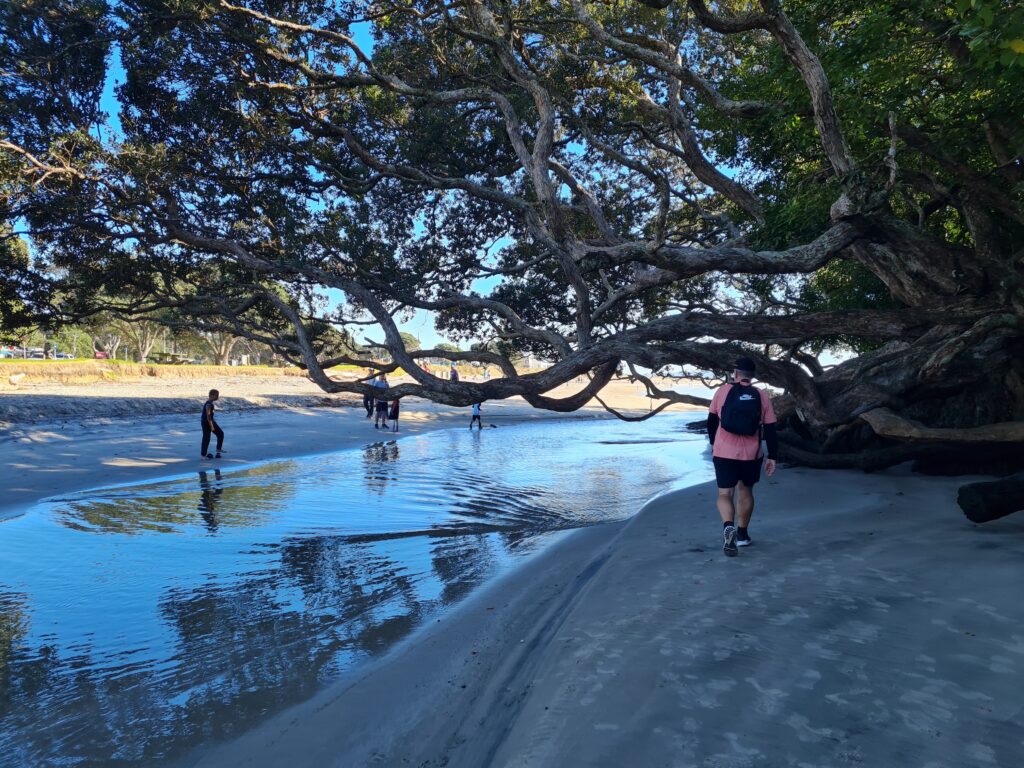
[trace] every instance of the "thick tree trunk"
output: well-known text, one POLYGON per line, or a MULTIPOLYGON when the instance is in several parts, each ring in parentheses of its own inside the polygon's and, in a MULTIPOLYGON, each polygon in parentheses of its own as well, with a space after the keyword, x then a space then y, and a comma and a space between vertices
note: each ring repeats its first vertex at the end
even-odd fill
POLYGON ((1013 471, 1024 467, 1024 454, 1018 448, 1024 440, 1024 308, 1019 281, 1007 279, 1007 264, 983 260, 975 251, 937 241, 906 222, 884 215, 848 218, 864 234, 850 246, 848 253, 882 280, 895 298, 914 309, 940 309, 950 321, 936 324, 915 340, 889 342, 877 350, 810 377, 811 384, 800 392, 787 384, 787 394, 777 400, 785 456, 810 466, 878 469, 912 459, 918 469, 946 474, 1013 471))

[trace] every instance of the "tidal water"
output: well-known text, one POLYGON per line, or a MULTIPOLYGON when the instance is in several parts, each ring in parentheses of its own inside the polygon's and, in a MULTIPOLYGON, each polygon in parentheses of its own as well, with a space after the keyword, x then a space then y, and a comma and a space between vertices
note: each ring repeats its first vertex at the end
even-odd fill
POLYGON ((428 619, 437 619, 474 589, 577 527, 624 519, 659 492, 711 478, 704 438, 682 430, 691 416, 671 414, 644 423, 559 421, 475 431, 452 429, 399 439, 382 432, 378 443, 362 448, 235 469, 221 468, 155 483, 89 491, 40 503, 24 515, 0 522, 0 766, 156 765, 178 757, 201 743, 233 737, 279 710, 303 700, 356 665, 381 654, 428 619))

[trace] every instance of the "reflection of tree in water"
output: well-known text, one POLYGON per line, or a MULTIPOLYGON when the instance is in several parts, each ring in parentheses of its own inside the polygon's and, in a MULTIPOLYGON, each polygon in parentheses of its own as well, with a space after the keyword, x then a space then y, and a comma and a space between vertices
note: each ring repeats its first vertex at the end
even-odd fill
POLYGON ((444 586, 440 601, 445 604, 452 604, 460 600, 493 571, 496 558, 495 548, 498 544, 497 536, 491 535, 460 536, 434 539, 431 548, 433 572, 444 586))
POLYGON ((5 691, 8 672, 8 666, 13 655, 15 645, 26 633, 28 624, 27 603, 25 596, 0 593, 0 700, 5 699, 5 691))
POLYGON ((492 535, 371 539, 328 536, 289 539, 279 546, 279 562, 243 575, 235 582, 209 581, 194 588, 172 588, 160 599, 160 612, 173 635, 172 663, 134 662, 129 648, 121 659, 106 657, 84 643, 59 653, 48 647, 14 649, 11 680, 0 708, 0 745, 16 744, 16 765, 43 765, 62 761, 95 764, 146 765, 178 755, 206 740, 232 737, 274 712, 311 696, 320 685, 355 658, 382 653, 441 605, 460 599, 492 570, 501 539, 492 535))
POLYGON ((389 481, 393 480, 398 478, 399 469, 397 463, 399 459, 399 447, 396 440, 374 443, 363 448, 364 477, 368 488, 379 493, 383 492, 389 481))
MULTIPOLYGON (((196 524, 195 480, 164 484, 160 486, 148 485, 117 491, 114 498, 70 502, 55 509, 55 514, 62 524, 74 529, 92 532, 130 534, 157 533, 178 533, 184 528, 196 524)), ((262 524, 271 516, 285 509, 295 492, 294 473, 289 477, 290 466, 279 463, 251 469, 233 476, 230 481, 224 481, 217 469, 212 480, 205 471, 199 473, 200 497, 197 505, 203 522, 211 532, 224 527, 250 527, 262 524)))
MULTIPOLYGON (((457 464, 447 461, 430 488, 439 492, 443 504, 431 506, 421 533, 299 536, 254 545, 239 575, 224 573, 195 585, 164 590, 158 604, 168 637, 159 636, 142 649, 125 645, 121 657, 93 645, 89 635, 55 649, 52 638, 33 639, 31 649, 8 642, 10 679, 0 705, 0 763, 31 766, 59 763, 148 765, 175 757, 206 740, 231 737, 275 712, 312 695, 323 682, 353 660, 384 651, 442 605, 458 601, 493 572, 497 561, 538 541, 538 533, 566 527, 566 517, 553 515, 545 489, 514 488, 479 473, 476 459, 457 464)), ((279 470, 221 477, 214 471, 175 486, 158 498, 143 499, 146 488, 95 504, 76 502, 58 507, 59 522, 89 531, 141 533, 204 525, 224 541, 225 527, 250 525, 259 509, 272 516, 292 499, 292 482, 279 470)), ((362 455, 366 483, 379 491, 400 478, 397 442, 372 445, 362 455)), ((407 462, 423 476, 436 476, 414 462, 407 462)))

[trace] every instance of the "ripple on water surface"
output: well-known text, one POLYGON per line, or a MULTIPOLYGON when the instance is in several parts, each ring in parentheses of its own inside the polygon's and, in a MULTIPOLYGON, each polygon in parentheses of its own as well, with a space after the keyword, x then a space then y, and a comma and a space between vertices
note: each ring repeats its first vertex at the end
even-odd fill
POLYGON ((429 617, 569 529, 625 518, 657 492, 710 477, 702 438, 682 432, 685 415, 635 425, 612 421, 540 423, 480 432, 450 430, 376 443, 363 449, 275 462, 230 472, 212 468, 189 477, 157 483, 86 492, 40 504, 27 515, 0 523, 0 753, 3 765, 150 765, 172 758, 202 742, 229 737, 305 697, 358 661, 381 653, 429 617))

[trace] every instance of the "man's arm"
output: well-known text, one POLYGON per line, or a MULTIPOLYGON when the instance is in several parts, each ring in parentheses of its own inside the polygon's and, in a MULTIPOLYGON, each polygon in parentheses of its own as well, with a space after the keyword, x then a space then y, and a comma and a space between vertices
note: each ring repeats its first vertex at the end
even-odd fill
POLYGON ((714 413, 709 413, 707 425, 707 431, 711 445, 714 445, 716 435, 720 422, 719 416, 714 413))
POLYGON ((778 446, 778 436, 775 422, 763 425, 764 437, 767 447, 767 454, 769 459, 773 461, 777 460, 778 446))

